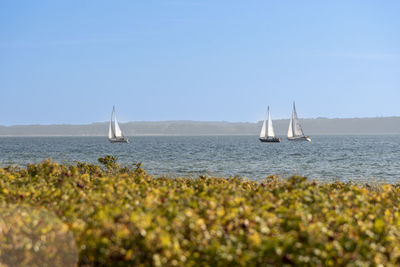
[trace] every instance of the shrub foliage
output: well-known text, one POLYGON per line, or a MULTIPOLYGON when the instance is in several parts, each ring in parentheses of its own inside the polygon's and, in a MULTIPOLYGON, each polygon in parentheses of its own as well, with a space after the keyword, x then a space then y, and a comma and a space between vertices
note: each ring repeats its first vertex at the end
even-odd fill
MULTIPOLYGON (((303 177, 295 176, 282 180, 272 176, 258 182, 239 178, 221 178, 211 177, 187 178, 151 177, 137 164, 131 168, 118 166, 114 157, 105 157, 98 160, 103 166, 77 162, 72 165, 62 165, 49 160, 22 168, 11 166, 0 170, 0 205, 24 205, 44 209, 57 215, 73 234, 79 253, 79 264, 93 266, 239 266, 298 265, 302 266, 375 265, 400 265, 400 188, 395 185, 380 185, 373 188, 341 182, 323 184, 308 181, 303 177)), ((4 248, 0 243, 0 256, 4 248)))

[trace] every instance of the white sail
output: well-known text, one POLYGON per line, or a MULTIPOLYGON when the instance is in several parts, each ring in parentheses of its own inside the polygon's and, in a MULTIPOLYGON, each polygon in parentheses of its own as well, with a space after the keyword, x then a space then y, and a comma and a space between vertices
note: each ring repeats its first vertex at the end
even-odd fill
POLYGON ((289 138, 293 137, 293 126, 292 128, 293 120, 293 113, 292 116, 290 119, 288 132, 287 137, 289 138))
POLYGON ((275 137, 275 135, 273 127, 271 118, 269 110, 269 106, 268 109, 268 129, 267 134, 268 132, 268 137, 275 137))
POLYGON ((265 119, 263 122, 262 128, 260 134, 260 138, 265 138, 266 136, 266 126, 267 124, 265 119))
POLYGON ((265 120, 263 122, 262 128, 260 134, 260 138, 273 137, 271 138, 275 137, 274 129, 273 128, 272 121, 270 113, 269 106, 267 110, 267 115, 265 120))
POLYGON ((292 125, 293 132, 293 136, 304 136, 304 134, 301 126, 299 122, 295 106, 294 102, 293 105, 293 127, 292 125))
POLYGON ((116 115, 115 116, 115 135, 118 139, 118 137, 123 137, 121 130, 118 123, 116 115))
POLYGON ((112 122, 112 118, 114 113, 114 109, 113 107, 113 111, 112 111, 109 125, 109 129, 108 138, 115 138, 114 129, 113 131, 112 122))

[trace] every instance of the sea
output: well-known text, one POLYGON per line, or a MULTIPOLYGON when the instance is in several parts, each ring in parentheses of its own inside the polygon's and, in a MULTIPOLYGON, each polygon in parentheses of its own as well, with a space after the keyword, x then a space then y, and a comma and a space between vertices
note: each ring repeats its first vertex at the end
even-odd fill
POLYGON ((124 166, 131 166, 140 162, 146 171, 155 176, 170 176, 197 177, 201 175, 224 177, 240 177, 252 180, 261 180, 272 174, 282 178, 286 178, 296 174, 308 177, 308 179, 326 182, 340 181, 344 182, 379 183, 400 183, 400 135, 374 135, 372 136, 312 136, 312 142, 304 142, 288 141, 284 137, 281 143, 261 143, 256 136, 136 136, 130 137, 130 143, 109 143, 106 137, 0 137, 0 168, 12 165, 25 166, 30 163, 38 163, 49 158, 60 163, 72 164, 76 161, 91 163, 98 163, 97 159, 106 155, 118 156, 118 163, 124 166))

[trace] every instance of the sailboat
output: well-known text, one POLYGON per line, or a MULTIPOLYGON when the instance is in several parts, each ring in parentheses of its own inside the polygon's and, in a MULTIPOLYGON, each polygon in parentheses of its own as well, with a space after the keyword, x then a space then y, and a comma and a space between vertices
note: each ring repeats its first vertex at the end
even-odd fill
POLYGON ((273 127, 269 109, 269 105, 268 107, 267 112, 267 117, 263 122, 262 128, 260 133, 259 140, 262 142, 279 142, 282 140, 279 138, 275 137, 275 135, 273 127))
POLYGON ((288 140, 295 141, 311 141, 311 139, 309 136, 305 136, 302 129, 301 125, 300 125, 295 106, 295 103, 293 103, 293 108, 292 115, 290 119, 289 127, 287 137, 288 140))
POLYGON ((125 143, 129 143, 129 139, 125 137, 124 137, 118 123, 117 118, 115 114, 115 106, 113 106, 113 111, 112 109, 111 117, 110 121, 109 128, 108 138, 111 143, 115 143, 120 142, 125 143), (113 117, 115 117, 114 124, 113 126, 113 117))

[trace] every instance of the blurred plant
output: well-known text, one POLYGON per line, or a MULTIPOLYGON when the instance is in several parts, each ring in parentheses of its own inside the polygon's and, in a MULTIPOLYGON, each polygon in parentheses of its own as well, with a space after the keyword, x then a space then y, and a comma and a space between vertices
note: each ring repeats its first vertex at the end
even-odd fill
POLYGON ((0 266, 71 266, 75 266, 78 262, 78 254, 74 238, 71 232, 69 232, 68 227, 55 215, 43 209, 35 208, 24 205, 0 205, 0 266))
MULTIPOLYGON (((260 182, 233 177, 225 178, 202 176, 198 178, 187 178, 153 177, 147 174, 139 162, 130 167, 119 167, 116 157, 106 156, 98 160, 105 168, 96 165, 77 162, 72 165, 62 165, 50 160, 20 168, 11 166, 0 170, 0 204, 27 205, 43 208, 57 215, 73 234, 79 251, 79 264, 85 266, 272 266, 290 265, 311 266, 338 266, 351 265, 400 266, 400 185, 360 185, 349 183, 318 183, 297 175, 283 180, 271 175, 260 182)), ((0 255, 9 252, 0 246, 0 255)))

